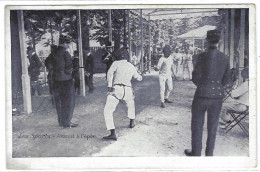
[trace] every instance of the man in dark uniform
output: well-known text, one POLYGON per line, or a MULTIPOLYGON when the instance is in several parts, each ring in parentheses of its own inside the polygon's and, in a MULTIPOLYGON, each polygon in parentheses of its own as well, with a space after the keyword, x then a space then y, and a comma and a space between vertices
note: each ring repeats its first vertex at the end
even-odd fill
POLYGON ((69 37, 65 35, 61 35, 59 39, 59 45, 53 57, 50 61, 50 65, 52 65, 53 71, 53 81, 54 81, 53 85, 55 102, 56 106, 56 110, 58 115, 58 119, 59 125, 63 128, 69 128, 76 127, 79 125, 71 123, 71 120, 73 115, 75 100, 75 95, 72 74, 72 60, 70 55, 68 51, 66 51, 70 42, 70 41, 69 37))
POLYGON ((102 57, 102 62, 106 64, 107 68, 106 66, 106 75, 107 77, 107 73, 110 67, 115 60, 115 57, 113 57, 112 50, 112 44, 113 43, 110 42, 106 43, 106 52, 102 57))
POLYGON ((79 96, 80 94, 80 82, 79 67, 79 53, 76 49, 76 51, 74 51, 72 63, 73 65, 73 70, 72 74, 74 79, 74 87, 78 94, 79 96))
POLYGON ((28 68, 28 72, 30 77, 31 85, 31 94, 34 95, 36 90, 38 91, 38 95, 41 95, 42 93, 40 86, 38 82, 39 77, 40 73, 40 69, 42 66, 42 64, 38 56, 35 52, 33 48, 30 45, 27 49, 28 57, 30 64, 30 66, 28 68))
POLYGON ((89 93, 93 93, 94 88, 95 89, 93 85, 93 81, 94 67, 94 60, 92 55, 90 51, 90 49, 86 49, 84 53, 85 71, 85 80, 86 84, 89 88, 89 93))
POLYGON ((217 45, 219 41, 220 37, 220 32, 216 30, 212 30, 207 32, 207 50, 199 55, 198 61, 192 74, 192 81, 197 87, 192 104, 192 120, 191 124, 192 136, 192 150, 186 149, 184 154, 187 156, 201 156, 202 144, 202 137, 205 112, 207 112, 207 128, 208 132, 206 149, 205 156, 213 156, 213 153, 220 112, 222 105, 222 101, 224 94, 223 86, 229 82, 230 72, 228 57, 218 50, 217 49, 217 45))
MULTIPOLYGON (((52 66, 50 62, 53 58, 54 54, 55 55, 57 47, 56 45, 51 45, 51 52, 49 56, 45 59, 45 65, 48 71, 47 79, 48 79, 49 90, 51 95, 53 95, 53 70, 52 66)), ((53 98, 52 96, 52 103, 54 106, 55 102, 53 98)))

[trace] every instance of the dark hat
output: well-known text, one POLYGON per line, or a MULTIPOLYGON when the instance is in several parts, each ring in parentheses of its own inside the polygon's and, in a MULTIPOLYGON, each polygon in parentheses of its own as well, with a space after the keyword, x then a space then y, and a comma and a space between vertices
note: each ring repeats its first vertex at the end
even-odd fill
POLYGON ((210 30, 207 32, 207 36, 206 39, 210 41, 208 42, 215 44, 219 42, 221 33, 220 32, 219 30, 210 30))
POLYGON ((77 55, 79 55, 79 51, 77 50, 76 49, 73 53, 77 55))
POLYGON ((51 45, 51 49, 56 49, 57 47, 57 45, 51 45))
POLYGON ((27 51, 29 51, 33 49, 31 46, 28 46, 27 49, 27 51))
POLYGON ((59 44, 68 43, 72 42, 70 41, 70 37, 67 35, 60 35, 59 40, 59 44))
POLYGON ((107 42, 106 42, 105 46, 108 47, 112 47, 112 43, 109 41, 107 42))

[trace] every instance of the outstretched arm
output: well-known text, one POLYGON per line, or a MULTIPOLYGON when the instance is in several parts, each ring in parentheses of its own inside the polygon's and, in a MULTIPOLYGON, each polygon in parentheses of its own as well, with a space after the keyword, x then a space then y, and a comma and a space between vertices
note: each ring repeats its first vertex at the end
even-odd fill
POLYGON ((136 69, 135 68, 135 72, 133 76, 136 80, 141 81, 142 81, 142 76, 138 73, 136 69))
POLYGON ((160 70, 161 66, 162 66, 163 60, 164 59, 160 58, 157 65, 155 69, 156 71, 160 70))

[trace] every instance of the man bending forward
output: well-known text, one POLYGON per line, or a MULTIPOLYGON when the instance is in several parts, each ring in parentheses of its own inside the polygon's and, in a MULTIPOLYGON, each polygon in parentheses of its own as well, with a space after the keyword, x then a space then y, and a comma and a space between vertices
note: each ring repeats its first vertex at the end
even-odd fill
POLYGON ((108 136, 102 138, 107 139, 117 140, 113 118, 113 114, 120 100, 125 102, 128 109, 128 118, 130 118, 130 128, 132 128, 136 125, 134 124, 135 114, 135 109, 134 96, 132 87, 131 83, 131 79, 134 78, 140 81, 142 80, 142 76, 138 73, 135 67, 124 58, 126 58, 127 50, 123 48, 120 50, 121 54, 118 58, 112 65, 108 71, 107 76, 108 88, 108 92, 106 104, 104 110, 104 116, 107 129, 112 133, 108 136))

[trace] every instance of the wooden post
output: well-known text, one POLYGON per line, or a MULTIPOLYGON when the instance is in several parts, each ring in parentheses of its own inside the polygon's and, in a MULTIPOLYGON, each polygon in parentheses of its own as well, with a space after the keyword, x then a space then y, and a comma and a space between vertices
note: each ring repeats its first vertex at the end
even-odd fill
POLYGON ((111 10, 108 10, 108 22, 109 36, 109 42, 113 43, 112 42, 112 31, 111 18, 111 10))
MULTIPOLYGON (((127 27, 126 18, 126 11, 125 9, 123 13, 124 17, 123 15, 124 30, 124 41, 123 39, 124 43, 124 47, 127 47, 127 35, 126 31, 127 27)), ((129 59, 128 58, 128 60, 129 60, 129 59)))
POLYGON ((21 11, 20 9, 17 14, 18 19, 19 35, 20 49, 21 53, 22 71, 22 82, 23 100, 24 110, 26 114, 30 114, 32 111, 31 97, 31 93, 30 78, 28 74, 28 67, 25 41, 24 21, 23 13, 22 9, 21 11))
POLYGON ((245 43, 244 45, 245 37, 245 9, 241 9, 240 27, 240 32, 239 49, 239 83, 240 85, 243 81, 243 79, 241 75, 241 70, 243 69, 244 65, 244 55, 245 43))
POLYGON ((143 55, 143 28, 142 13, 142 8, 140 11, 140 18, 141 32, 141 72, 144 72, 143 55))
POLYGON ((231 26, 230 41, 230 68, 233 68, 234 66, 234 42, 235 36, 234 38, 235 28, 235 9, 231 9, 231 26))
POLYGON ((128 10, 128 20, 127 18, 128 22, 128 36, 129 50, 129 62, 133 61, 132 60, 132 50, 131 41, 131 37, 130 22, 130 10, 128 10))
POLYGON ((194 50, 195 46, 195 41, 194 36, 192 40, 193 46, 193 56, 195 52, 194 50))
POLYGON ((224 52, 224 27, 222 26, 221 32, 220 45, 220 51, 223 52, 224 52))
POLYGON ((225 50, 224 50, 226 55, 229 56, 229 11, 227 8, 225 15, 225 36, 224 40, 225 40, 224 44, 225 46, 225 50))
POLYGON ((149 38, 148 50, 149 52, 148 51, 149 55, 149 59, 148 57, 149 61, 149 74, 151 71, 151 34, 150 19, 150 14, 148 17, 148 24, 149 38))
POLYGON ((205 49, 205 39, 202 39, 202 51, 206 50, 205 49))
POLYGON ((78 38, 78 42, 79 58, 79 63, 80 69, 79 67, 80 77, 80 86, 81 94, 82 96, 86 96, 85 89, 85 82, 84 65, 83 53, 82 46, 82 40, 81 23, 81 19, 80 10, 77 10, 77 22, 78 38))

